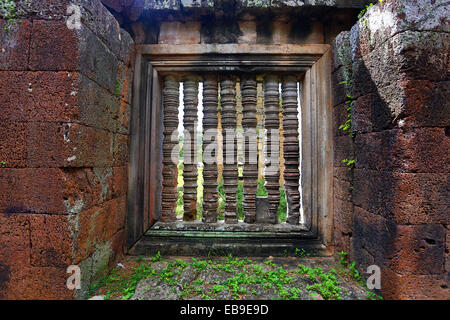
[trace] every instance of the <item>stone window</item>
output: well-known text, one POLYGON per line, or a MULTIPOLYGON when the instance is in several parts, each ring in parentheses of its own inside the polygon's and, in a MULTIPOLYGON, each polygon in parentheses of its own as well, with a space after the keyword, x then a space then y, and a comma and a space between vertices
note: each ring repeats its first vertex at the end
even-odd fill
POLYGON ((185 231, 251 233, 286 234, 293 239, 313 241, 318 249, 325 249, 331 238, 332 200, 332 145, 330 139, 331 116, 330 85, 330 54, 328 45, 227 45, 138 45, 132 121, 131 156, 128 207, 129 247, 143 234, 160 230, 181 230, 185 231), (280 201, 280 181, 284 186, 287 202, 287 217, 281 221, 277 213, 280 201), (258 181, 264 181, 268 199, 257 197, 258 181), (236 196, 239 184, 243 190, 240 211, 236 206, 236 196), (182 172, 184 186, 180 194, 179 172, 182 172), (183 141, 183 153, 179 153, 180 137, 183 141), (203 192, 197 185, 203 180, 203 192))

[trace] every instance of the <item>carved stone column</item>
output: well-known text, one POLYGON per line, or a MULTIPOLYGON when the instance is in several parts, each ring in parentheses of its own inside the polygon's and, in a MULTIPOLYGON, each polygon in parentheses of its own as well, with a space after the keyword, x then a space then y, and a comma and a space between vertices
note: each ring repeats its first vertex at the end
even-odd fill
POLYGON ((183 152, 184 160, 184 198, 184 221, 195 221, 197 214, 197 154, 195 146, 197 144, 196 137, 197 137, 196 133, 198 102, 198 82, 196 76, 189 76, 184 79, 184 129, 187 134, 184 138, 184 148, 183 152))
MULTIPOLYGON (((203 222, 208 223, 212 223, 217 222, 218 196, 217 185, 218 174, 217 161, 217 155, 215 152, 210 154, 212 159, 205 159, 203 173, 204 181, 203 214, 203 222)), ((218 144, 217 130, 218 126, 218 83, 217 76, 213 75, 207 75, 204 80, 203 89, 203 128, 205 132, 209 130, 215 130, 216 132, 214 143, 218 144)), ((205 151, 206 143, 212 143, 209 141, 203 141, 203 153, 205 156, 205 151)))
POLYGON ((273 223, 277 223, 278 219, 277 214, 280 199, 279 184, 279 142, 275 143, 279 140, 278 135, 280 122, 279 117, 279 84, 278 77, 273 75, 265 76, 264 95, 265 128, 267 131, 267 135, 266 148, 267 152, 265 173, 266 185, 269 201, 269 207, 271 218, 273 223), (273 134, 271 130, 277 130, 273 132, 273 134))
POLYGON ((178 141, 172 141, 171 139, 173 132, 177 130, 178 126, 179 89, 179 82, 175 77, 171 76, 164 77, 163 88, 163 103, 164 133, 163 144, 163 166, 162 175, 163 179, 162 184, 162 209, 161 220, 164 222, 176 221, 177 183, 177 179, 178 175, 177 164, 171 157, 173 148, 178 154, 178 141))
POLYGON ((256 219, 256 196, 258 173, 257 141, 256 136, 257 120, 256 116, 257 94, 257 83, 255 77, 244 77, 241 82, 241 88, 243 111, 243 118, 242 123, 244 130, 245 137, 244 150, 244 156, 245 160, 244 165, 244 202, 243 204, 246 223, 254 223, 256 219))
POLYGON ((226 77, 221 80, 221 96, 222 124, 224 141, 223 154, 223 158, 224 162, 223 169, 224 189, 226 194, 225 217, 225 223, 237 223, 236 202, 236 195, 238 179, 237 152, 237 141, 235 133, 237 121, 236 116, 236 96, 235 83, 233 77, 226 77))
POLYGON ((300 206, 299 179, 300 179, 299 164, 299 135, 298 128, 299 124, 298 119, 298 104, 297 81, 294 76, 287 76, 283 78, 282 91, 283 117, 284 139, 284 146, 285 170, 284 174, 286 194, 288 206, 287 222, 291 224, 299 224, 300 206))

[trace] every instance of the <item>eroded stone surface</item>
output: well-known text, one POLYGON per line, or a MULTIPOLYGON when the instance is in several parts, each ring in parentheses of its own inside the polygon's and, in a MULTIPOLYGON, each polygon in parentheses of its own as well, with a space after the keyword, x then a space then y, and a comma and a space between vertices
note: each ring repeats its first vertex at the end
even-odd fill
MULTIPOLYGON (((337 268, 339 299, 346 300, 368 300, 367 291, 364 287, 345 275, 345 270, 336 265, 332 258, 286 258, 264 259, 260 258, 240 259, 233 258, 193 259, 182 257, 172 257, 159 262, 144 261, 143 265, 155 271, 154 275, 140 281, 132 298, 134 300, 200 300, 208 298, 214 300, 228 300, 232 299, 245 300, 262 300, 283 299, 306 300, 323 300, 322 296, 311 287, 316 283, 315 279, 301 272, 299 265, 308 270, 322 270, 318 273, 328 274, 337 268), (229 289, 228 285, 240 277, 239 294, 229 289), (273 277, 275 282, 271 282, 267 277, 273 277)), ((114 296, 115 299, 121 296, 114 296)))

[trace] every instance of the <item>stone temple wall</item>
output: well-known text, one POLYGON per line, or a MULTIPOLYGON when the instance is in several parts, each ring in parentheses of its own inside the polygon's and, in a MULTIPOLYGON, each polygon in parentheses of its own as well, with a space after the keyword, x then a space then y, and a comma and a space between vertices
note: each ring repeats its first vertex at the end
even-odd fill
POLYGON ((375 6, 348 32, 341 33, 334 43, 334 121, 335 133, 334 212, 334 236, 337 250, 350 251, 363 272, 374 263, 382 268, 382 293, 385 298, 408 299, 449 299, 450 260, 449 251, 449 164, 448 151, 450 146, 449 131, 450 119, 449 46, 450 42, 449 1, 403 0, 391 0, 375 6), (347 121, 347 109, 350 104, 352 109, 351 126, 353 136, 338 127, 347 121), (343 159, 355 160, 354 167, 341 163, 343 159))
POLYGON ((26 1, 1 1, 16 4, 11 8, 2 6, 0 25, 0 161, 4 161, 0 169, 0 299, 64 299, 73 297, 73 292, 66 289, 66 268, 70 265, 81 265, 83 290, 77 290, 78 295, 84 294, 91 282, 106 273, 123 250, 127 177, 129 117, 130 109, 133 41, 99 0, 73 1, 58 0, 26 1), (80 29, 69 29, 66 24, 69 17, 66 10, 68 4, 80 5, 82 16, 80 29))
POLYGON ((285 43, 298 44, 325 43, 330 44, 339 32, 350 29, 362 7, 370 1, 364 0, 289 1, 251 0, 200 1, 196 0, 143 0, 137 1, 103 0, 104 4, 108 7, 124 28, 129 30, 137 44, 175 44, 236 43, 281 44, 285 43))
POLYGON ((352 28, 357 14, 368 0, 244 0, 216 1, 182 0, 5 0, 0 4, 0 299, 66 299, 83 297, 89 287, 112 267, 124 250, 131 90, 134 44, 239 43, 282 44, 333 43, 334 111, 334 240, 337 250, 349 251, 363 272, 372 263, 382 268, 382 293, 385 298, 450 298, 448 286, 450 265, 449 250, 448 176, 449 122, 449 37, 448 4, 443 0, 386 0, 375 6, 352 28), (66 289, 66 267, 79 264, 82 270, 82 289, 75 292, 66 289), (66 9, 71 3, 81 7, 81 24, 79 29, 69 29, 66 24, 74 15, 66 9), (338 127, 347 121, 347 107, 352 106, 352 136, 338 127), (343 159, 355 160, 354 164, 344 165, 343 159))

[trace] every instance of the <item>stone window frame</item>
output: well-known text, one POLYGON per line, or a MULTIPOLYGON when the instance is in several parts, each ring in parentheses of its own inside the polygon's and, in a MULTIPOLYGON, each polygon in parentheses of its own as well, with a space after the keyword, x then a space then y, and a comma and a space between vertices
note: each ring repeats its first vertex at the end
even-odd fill
POLYGON ((162 75, 175 72, 205 72, 209 71, 226 72, 290 72, 304 75, 301 82, 302 124, 302 160, 303 204, 305 211, 310 210, 307 220, 308 229, 292 236, 311 244, 323 254, 331 254, 329 247, 332 241, 333 211, 333 167, 331 69, 332 59, 331 46, 326 44, 289 45, 210 44, 175 45, 154 44, 156 45, 136 45, 135 69, 133 89, 133 100, 130 124, 130 154, 127 205, 127 248, 131 248, 158 217, 161 206, 162 172, 162 133, 163 125, 161 95, 162 75))

